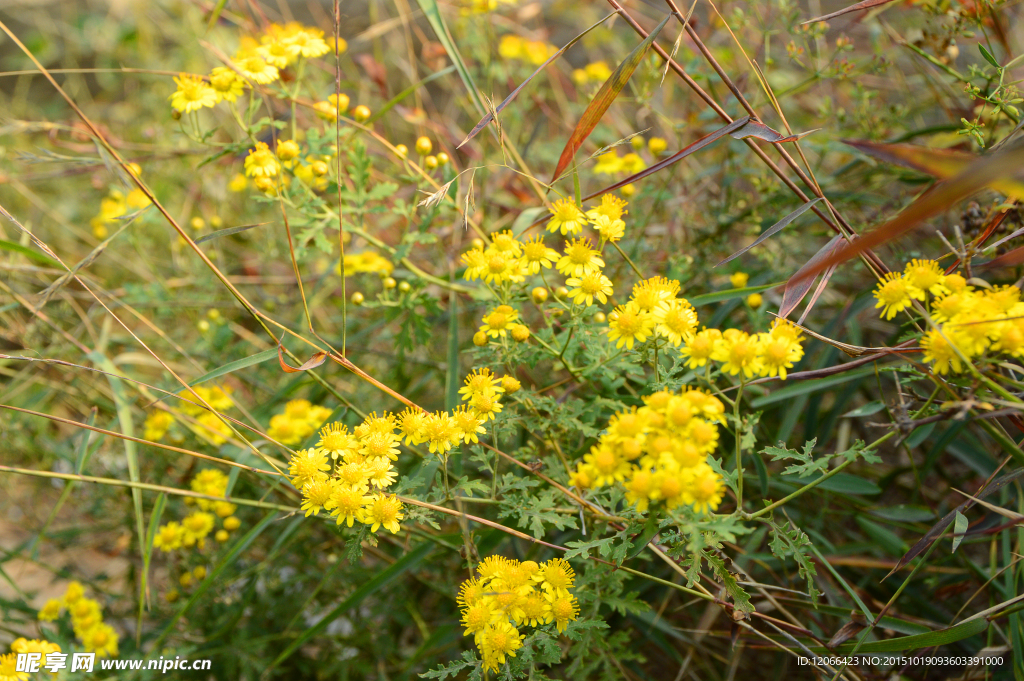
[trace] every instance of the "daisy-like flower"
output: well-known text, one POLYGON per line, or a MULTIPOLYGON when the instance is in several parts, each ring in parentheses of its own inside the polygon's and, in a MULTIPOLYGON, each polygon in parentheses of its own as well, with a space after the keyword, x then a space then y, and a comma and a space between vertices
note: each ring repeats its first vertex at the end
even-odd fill
POLYGON ((942 269, 936 261, 929 260, 914 259, 905 266, 904 277, 908 284, 921 291, 925 291, 937 295, 948 293, 949 289, 945 285, 945 275, 942 269))
POLYGON ((492 248, 484 252, 485 262, 485 268, 481 274, 486 283, 499 283, 513 280, 518 274, 519 269, 517 260, 513 258, 508 258, 492 248))
POLYGON ((598 272, 604 267, 605 263, 593 246, 589 239, 576 239, 567 244, 563 256, 556 262, 556 269, 565 276, 580 277, 587 273, 598 272))
POLYGON ((689 470, 688 478, 682 495, 684 503, 689 504, 697 513, 707 513, 715 511, 721 503, 724 491, 724 486, 720 477, 707 463, 701 463, 689 470))
POLYGON ((452 418, 456 426, 461 433, 462 441, 467 444, 471 442, 475 443, 479 443, 478 434, 487 432, 483 426, 484 420, 464 405, 461 405, 452 411, 452 418))
POLYGON ((429 415, 424 428, 424 434, 429 444, 429 453, 437 453, 443 457, 447 457, 447 452, 461 440, 462 434, 452 416, 442 410, 429 415))
POLYGON ((654 476, 650 471, 643 468, 634 468, 630 478, 624 482, 627 503, 634 505, 640 513, 647 512, 651 501, 658 495, 654 476))
POLYGON ((933 363, 933 370, 938 374, 942 375, 948 373, 952 369, 952 373, 962 373, 963 365, 957 350, 963 353, 963 349, 959 347, 958 340, 950 328, 932 328, 924 336, 921 341, 921 346, 924 351, 923 358, 925 362, 933 363))
POLYGON ((359 450, 359 443, 356 437, 349 432, 347 426, 339 422, 333 422, 320 429, 320 439, 316 448, 318 452, 328 455, 334 460, 341 458, 346 459, 359 450))
POLYGON ((586 216, 571 199, 562 199, 555 202, 552 207, 552 217, 546 227, 547 231, 552 232, 558 231, 563 235, 570 234, 574 235, 579 233, 587 222, 586 216))
POLYGON ((602 304, 607 303, 607 297, 613 293, 612 283, 610 279, 599 271, 592 271, 584 274, 580 277, 569 278, 565 284, 570 287, 569 296, 575 304, 593 305, 595 296, 602 304))
POLYGON ((510 258, 517 258, 521 256, 523 251, 523 245, 516 239, 511 230, 507 230, 491 235, 493 249, 510 258))
POLYGON ((184 532, 183 541, 183 546, 191 546, 202 541, 214 528, 215 524, 215 519, 213 514, 200 511, 196 511, 183 519, 181 525, 184 532))
POLYGON ((325 452, 311 448, 298 451, 292 457, 289 463, 289 473, 293 483, 297 489, 301 489, 308 481, 325 478, 330 466, 325 452))
POLYGON ((532 591, 522 599, 518 613, 519 617, 516 619, 516 623, 520 625, 538 626, 550 622, 552 618, 550 604, 544 597, 542 592, 532 591))
POLYGON ((646 165, 642 158, 636 153, 630 153, 623 156, 621 160, 621 171, 628 174, 634 174, 643 170, 646 166, 646 165))
POLYGON ((611 175, 615 175, 623 171, 623 167, 622 158, 618 156, 618 152, 613 149, 599 156, 594 167, 594 173, 600 175, 604 174, 611 175))
POLYGON ((570 564, 562 558, 553 558, 542 565, 538 571, 534 574, 533 578, 545 591, 568 593, 568 589, 574 586, 575 574, 570 564))
POLYGON ((369 474, 365 459, 361 459, 358 461, 353 460, 337 466, 335 474, 336 477, 330 482, 339 482, 348 487, 356 489, 357 488, 366 491, 369 486, 368 476, 369 474))
POLYGON ((521 244, 522 250, 522 255, 519 259, 529 274, 538 274, 541 268, 550 268, 554 262, 559 258, 558 252, 546 246, 542 238, 538 235, 521 244))
POLYGON ((184 533, 179 523, 172 521, 160 527, 154 539, 153 546, 164 552, 168 552, 181 548, 184 536, 184 533))
POLYGON ((602 214, 596 217, 593 221, 594 228, 598 233, 601 238, 602 242, 616 242, 622 239, 624 235, 625 225, 624 221, 620 219, 614 219, 602 214))
POLYGON ((746 378, 752 378, 760 369, 760 354, 757 339, 742 331, 735 329, 727 329, 719 340, 715 342, 711 359, 722 363, 722 371, 734 375, 742 373, 746 378))
POLYGON ((548 592, 545 597, 549 601, 551 609, 551 614, 556 624, 557 629, 559 633, 564 633, 568 622, 577 620, 579 612, 579 607, 575 596, 568 594, 561 594, 548 592))
POLYGON ((60 616, 63 606, 59 599, 48 599, 42 608, 38 611, 37 616, 38 620, 48 622, 56 620, 60 616))
POLYGON ((213 68, 210 75, 210 86, 216 94, 218 102, 223 101, 233 102, 244 93, 245 81, 239 77, 233 70, 227 67, 222 66, 213 68))
POLYGON ((912 305, 913 299, 924 300, 924 292, 913 285, 901 274, 896 272, 889 272, 878 285, 874 294, 877 300, 875 308, 882 308, 882 315, 886 320, 891 320, 901 311, 912 305))
POLYGON ((625 209, 628 205, 626 201, 610 193, 602 195, 600 205, 587 211, 587 216, 591 221, 596 223, 598 217, 603 215, 607 217, 613 222, 621 219, 623 215, 627 212, 625 209))
POLYGON ((14 652, 8 654, 0 655, 0 681, 27 681, 30 676, 27 672, 18 671, 17 660, 17 656, 14 652))
POLYGON ((299 510, 305 511, 305 517, 312 515, 318 515, 320 509, 327 503, 331 496, 333 490, 330 482, 326 479, 316 479, 308 482, 303 486, 302 491, 303 500, 299 510))
POLYGON ((487 626, 480 634, 480 644, 484 667, 495 672, 506 662, 507 657, 516 657, 515 651, 522 647, 522 636, 510 622, 500 620, 487 626))
MULTIPOLYGON (((467 267, 462 277, 468 281, 471 281, 482 278, 487 274, 488 270, 487 258, 482 248, 474 248, 464 252, 461 256, 462 261, 467 267)), ((549 262, 548 267, 551 267, 549 262)))
POLYGON ((1002 353, 1019 358, 1024 356, 1024 319, 1018 318, 999 325, 997 331, 993 334, 994 340, 993 349, 1002 353))
POLYGON ((397 460, 399 453, 398 445, 399 441, 397 436, 390 432, 370 432, 360 439, 360 453, 365 460, 374 458, 383 457, 392 460, 397 460))
POLYGON ((500 305, 482 318, 483 324, 480 329, 485 332, 488 336, 496 338, 507 334, 511 325, 519 320, 518 312, 510 306, 506 305, 500 305))
POLYGON ((257 53, 238 53, 233 61, 235 68, 246 78, 258 84, 267 84, 279 79, 279 72, 278 68, 270 64, 257 53))
POLYGON ((298 47, 280 40, 276 40, 264 38, 264 43, 255 49, 256 53, 269 64, 279 69, 285 69, 298 58, 300 51, 298 47))
POLYGON ((399 521, 404 518, 401 501, 394 495, 377 494, 373 499, 371 504, 365 508, 361 522, 371 525, 371 532, 375 532, 382 526, 393 534, 397 534, 400 528, 399 521))
POLYGON ((471 401, 474 396, 479 394, 496 395, 504 392, 501 379, 493 374, 490 369, 483 367, 475 370, 466 376, 463 387, 459 389, 459 393, 462 397, 462 401, 471 401))
POLYGON ((492 419, 503 410, 503 406, 496 395, 482 394, 475 394, 469 402, 469 406, 474 412, 480 418, 485 422, 492 419))
POLYGON ((569 482, 569 486, 577 488, 579 490, 586 490, 593 487, 596 476, 595 468, 588 464, 579 464, 575 470, 570 473, 569 482))
POLYGON ((86 652, 94 652, 99 657, 117 657, 118 653, 118 636, 115 630, 109 624, 101 623, 82 633, 82 644, 86 652))
POLYGON ((674 299, 680 287, 678 280, 671 280, 664 277, 654 277, 634 284, 630 298, 642 311, 653 312, 662 303, 674 299))
POLYGON ((786 381, 787 371, 803 357, 803 349, 799 342, 792 337, 782 334, 761 334, 760 343, 760 373, 764 376, 777 376, 786 381))
POLYGON ((491 607, 489 603, 484 602, 480 602, 465 608, 462 612, 462 624, 465 628, 464 635, 468 636, 472 634, 475 639, 479 640, 482 633, 487 626, 500 619, 501 613, 491 607))
POLYGON ((280 163, 275 154, 271 151, 266 143, 262 142, 257 142, 255 148, 251 149, 244 162, 245 174, 251 177, 274 177, 278 175, 280 171, 280 163))
POLYGON ((625 346, 632 349, 634 342, 644 342, 653 333, 655 322, 651 314, 643 310, 634 302, 630 302, 613 310, 616 315, 608 320, 608 338, 610 342, 614 341, 617 347, 625 346))
MULTIPOLYGON (((326 54, 332 49, 324 39, 323 31, 313 28, 306 27, 285 39, 285 41, 297 48, 302 57, 307 58, 316 58, 326 54)), ((339 52, 345 52, 342 48, 339 52)))
POLYGON ((730 284, 736 289, 741 289, 746 287, 749 279, 748 273, 741 271, 737 271, 730 276, 730 284))
POLYGON ((425 441, 424 428, 428 418, 428 414, 420 410, 408 407, 397 416, 397 426, 406 445, 416 445, 425 441))
POLYGON ((716 448, 718 440, 718 429, 712 424, 700 419, 694 419, 690 423, 687 429, 690 440, 699 451, 706 453, 711 453, 716 448))
POLYGON ((324 507, 336 518, 337 525, 341 525, 343 521, 351 528, 354 520, 360 519, 363 509, 372 499, 364 494, 364 489, 353 488, 340 483, 334 483, 332 487, 332 492, 324 507))
POLYGON ((690 304, 684 299, 673 298, 667 301, 663 301, 653 310, 653 317, 656 324, 656 332, 677 347, 682 343, 683 339, 692 335, 696 329, 698 321, 696 312, 690 304))
POLYGON ((605 444, 599 444, 592 447, 590 453, 584 456, 584 462, 591 466, 595 477, 592 485, 601 487, 613 484, 624 480, 630 469, 629 463, 624 457, 620 456, 612 446, 605 444))
POLYGON ((177 89, 169 98, 174 109, 186 114, 199 110, 204 107, 214 107, 219 100, 217 93, 201 76, 182 73, 173 79, 177 85, 177 89))
POLYGON ((680 350, 681 354, 688 358, 686 366, 693 369, 705 366, 714 352, 715 343, 723 336, 718 329, 705 329, 686 339, 686 343, 680 350))
POLYGON ((364 465, 367 472, 367 479, 373 487, 380 489, 385 489, 394 483, 396 479, 396 473, 392 468, 390 459, 386 457, 379 457, 367 460, 364 465))

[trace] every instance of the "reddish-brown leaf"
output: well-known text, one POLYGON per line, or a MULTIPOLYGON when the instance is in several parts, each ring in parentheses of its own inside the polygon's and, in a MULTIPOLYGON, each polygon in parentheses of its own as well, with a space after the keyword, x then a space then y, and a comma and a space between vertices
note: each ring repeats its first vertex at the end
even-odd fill
POLYGON ((801 23, 804 24, 825 21, 845 14, 851 12, 869 9, 878 6, 886 4, 894 0, 863 0, 863 1, 826 15, 820 16, 801 23))
POLYGON ((802 268, 790 281, 790 285, 804 279, 813 277, 822 271, 898 237, 913 229, 917 224, 942 212, 995 181, 1021 174, 1024 169, 1024 145, 1007 151, 983 157, 972 163, 962 172, 949 180, 938 185, 918 198, 898 215, 870 233, 844 246, 829 257, 822 260, 813 267, 802 268))
POLYGON ((561 154, 552 178, 552 183, 557 180, 570 164, 585 140, 594 129, 607 110, 617 97, 641 62, 657 36, 673 15, 670 14, 622 61, 601 87, 582 115, 561 154))
MULTIPOLYGON (((865 154, 889 163, 913 169, 943 180, 956 176, 981 157, 970 153, 946 149, 934 149, 908 144, 884 144, 858 140, 844 140, 844 143, 865 154)), ((1018 200, 1024 200, 1024 182, 1008 178, 999 178, 990 183, 992 188, 1018 200)))
POLYGON ((492 112, 488 112, 476 125, 465 138, 456 148, 460 148, 469 141, 488 124, 493 120, 495 114, 500 114, 517 96, 524 87, 547 66, 562 55, 585 35, 599 26, 617 13, 613 12, 608 15, 579 34, 542 64, 504 99, 492 112))
POLYGON ((1024 262, 1024 247, 1018 247, 980 266, 985 269, 1014 266, 1024 262))
POLYGON ((283 348, 279 345, 278 350, 279 362, 282 370, 288 373, 294 373, 303 372, 317 367, 323 364, 326 360, 328 353, 321 351, 316 352, 313 356, 299 367, 292 367, 285 362, 283 355, 283 348))
POLYGON ((801 276, 807 271, 817 268, 818 264, 826 259, 839 247, 841 236, 836 235, 806 263, 798 271, 787 284, 783 294, 783 299, 780 307, 779 316, 785 319, 799 305, 810 289, 814 278, 801 276))

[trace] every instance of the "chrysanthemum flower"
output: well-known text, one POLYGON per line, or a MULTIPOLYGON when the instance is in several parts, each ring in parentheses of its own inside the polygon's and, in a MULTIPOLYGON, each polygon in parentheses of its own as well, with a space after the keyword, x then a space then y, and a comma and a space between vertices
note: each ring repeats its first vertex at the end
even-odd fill
POLYGON ((490 311, 482 320, 484 324, 479 328, 491 337, 506 336, 510 325, 518 321, 519 317, 518 312, 510 306, 506 305, 501 305, 490 311))
POLYGON ((364 490, 347 486, 339 482, 332 485, 332 491, 329 499, 324 506, 336 520, 338 526, 345 522, 351 528, 354 520, 361 519, 364 507, 371 501, 370 497, 364 494, 364 490))
POLYGON ((182 73, 173 79, 177 85, 177 89, 169 98, 174 108, 183 113, 191 113, 205 107, 214 107, 219 100, 216 92, 201 76, 182 73))
POLYGON ((760 334, 760 373, 764 376, 779 376, 782 380, 786 380, 787 370, 802 358, 803 352, 802 347, 799 342, 781 334, 760 334))
POLYGON ((541 268, 550 268, 553 262, 559 258, 558 252, 546 246, 541 236, 535 236, 521 244, 523 253, 519 260, 525 267, 528 273, 533 274, 539 273, 541 268))
POLYGON ((622 158, 618 156, 618 152, 613 149, 599 156, 593 170, 595 174, 600 175, 604 174, 611 175, 615 175, 623 171, 623 163, 622 158))
POLYGON ((723 498, 724 486, 720 477, 707 463, 701 463, 690 470, 683 494, 683 501, 691 506, 699 513, 706 513, 716 511, 723 498))
POLYGON ((477 394, 485 394, 496 395, 505 391, 501 385, 501 379, 494 375, 489 368, 484 367, 476 369, 465 377, 463 387, 459 389, 459 393, 462 397, 462 401, 469 401, 477 394))
POLYGON ((438 454, 444 457, 450 449, 460 441, 462 434, 452 416, 442 410, 429 415, 425 423, 423 432, 429 444, 429 452, 438 454))
POLYGON ((480 635, 480 643, 484 666, 493 671, 497 671, 500 665, 505 663, 507 657, 515 657, 515 651, 522 647, 522 635, 507 621, 499 621, 487 626, 480 635))
POLYGON ((478 435, 487 431, 483 426, 484 421, 476 412, 469 409, 464 405, 460 405, 459 407, 453 410, 452 417, 455 425, 461 434, 462 441, 468 444, 471 442, 475 443, 479 442, 478 435))
POLYGON ((952 369, 953 373, 960 373, 964 369, 958 351, 958 342, 952 330, 948 328, 932 328, 924 336, 921 341, 921 346, 924 351, 923 358, 925 362, 933 363, 933 369, 938 375, 946 374, 952 369))
POLYGON ((359 443, 355 436, 349 433, 347 426, 339 422, 333 422, 321 428, 319 441, 316 448, 318 452, 328 455, 333 459, 346 458, 359 449, 359 443))
POLYGON ((27 681, 29 678, 29 674, 25 672, 17 671, 17 655, 14 653, 0 655, 0 681, 27 681))
POLYGON ((648 428, 650 421, 650 415, 648 410, 639 410, 635 407, 616 414, 610 418, 605 439, 610 442, 615 442, 642 437, 648 428))
POLYGON ((584 304, 592 306, 595 296, 602 304, 607 303, 607 297, 613 294, 612 281, 599 270, 584 273, 581 277, 572 277, 567 280, 566 285, 570 287, 569 296, 575 304, 584 304))
POLYGON ((215 519, 213 514, 200 511, 196 511, 185 517, 181 522, 181 526, 184 533, 183 542, 184 546, 191 546, 202 541, 215 528, 215 519))
POLYGON ((299 509, 305 511, 305 517, 312 515, 318 515, 319 511, 329 500, 333 491, 330 482, 326 479, 315 479, 306 483, 301 490, 303 498, 303 500, 299 509))
POLYGON ((405 444, 417 445, 426 440, 423 430, 428 418, 428 414, 420 410, 409 407, 397 416, 397 426, 401 434, 405 439, 405 444))
POLYGON ((244 93, 245 81, 239 77, 234 71, 227 67, 222 66, 213 68, 210 75, 210 86, 216 94, 218 102, 223 101, 233 102, 244 93))
POLYGON ((590 272, 599 272, 604 267, 605 263, 593 246, 589 239, 576 239, 567 244, 563 256, 556 262, 556 269, 565 276, 579 277, 590 272))
POLYGON ((144 425, 144 439, 152 441, 158 441, 164 437, 175 420, 173 414, 161 410, 157 410, 152 412, 148 415, 144 425))
POLYGON ((492 244, 492 248, 510 258, 516 258, 520 257, 523 251, 523 244, 517 240, 513 234, 511 229, 491 235, 492 244))
POLYGON ((705 366, 713 354, 715 345, 722 335, 718 329, 705 329, 686 339, 686 344, 679 350, 683 356, 688 358, 686 366, 693 369, 705 366))
POLYGON ((913 300, 924 300, 924 292, 912 285, 901 273, 889 272, 878 285, 874 294, 877 300, 875 308, 883 308, 882 316, 886 319, 892 319, 901 311, 912 305, 913 300))
POLYGON ((382 526, 393 534, 397 534, 400 528, 399 521, 404 518, 401 501, 394 495, 385 495, 379 494, 373 498, 371 504, 365 508, 361 522, 371 525, 371 532, 375 532, 382 526))
POLYGON ((335 480, 346 486, 356 489, 360 489, 365 492, 368 488, 369 484, 368 478, 369 474, 365 461, 360 457, 360 461, 349 461, 336 467, 335 480))
POLYGON ((296 60, 300 53, 299 47, 295 45, 287 43, 281 40, 267 40, 265 37, 265 43, 256 48, 256 54, 263 58, 269 64, 279 69, 284 69, 296 60))
POLYGON ((627 460, 618 454, 609 444, 599 444, 592 447, 590 453, 584 456, 584 461, 591 465, 595 475, 594 486, 599 487, 610 485, 624 480, 630 468, 627 460))
POLYGON ((94 652, 99 657, 118 657, 118 636, 115 630, 109 624, 101 623, 83 633, 82 640, 82 644, 86 652, 94 652))
MULTIPOLYGON (((324 55, 331 51, 330 47, 324 39, 322 30, 307 27, 302 30, 295 33, 285 40, 289 43, 297 48, 302 57, 307 58, 316 58, 324 55)), ((345 52, 342 48, 339 52, 345 52)))
POLYGON ((258 84, 267 84, 279 79, 279 72, 278 68, 270 64, 258 54, 249 54, 239 53, 234 59, 233 64, 243 76, 258 84))
POLYGON ((546 227, 547 231, 552 232, 558 231, 563 235, 569 234, 574 235, 579 233, 587 222, 586 216, 571 199, 562 199, 555 202, 552 207, 552 217, 546 227))
POLYGON ((598 215, 593 221, 594 228, 600 235, 602 242, 617 242, 623 238, 625 231, 625 224, 623 220, 619 219, 613 219, 605 215, 598 215))
POLYGON ((738 271, 729 276, 730 284, 736 289, 741 289, 746 287, 749 279, 748 273, 742 271, 738 271))
POLYGON ((550 603, 544 597, 542 592, 532 591, 522 599, 518 613, 519 617, 516 619, 516 623, 520 625, 539 626, 552 620, 550 603))
POLYGON ((298 451, 292 457, 289 463, 289 473, 296 488, 301 489, 308 481, 324 478, 330 467, 325 453, 316 449, 311 448, 298 451))
POLYGON ((674 298, 661 302, 653 311, 653 317, 656 324, 656 332, 677 347, 682 343, 683 339, 690 336, 696 329, 698 321, 696 312, 688 302, 682 299, 674 298))
POLYGON ((51 622, 59 617, 63 608, 63 606, 60 600, 51 598, 47 600, 42 608, 37 612, 37 618, 41 621, 51 622))
POLYGON ((173 521, 160 526, 152 544, 163 552, 169 552, 177 549, 181 547, 183 542, 184 534, 179 523, 173 521))
POLYGON ((936 261, 928 260, 914 259, 905 266, 903 277, 909 285, 921 291, 929 292, 935 295, 948 293, 949 289, 945 285, 945 275, 942 269, 936 261))
POLYGON ((244 165, 246 175, 253 177, 274 177, 278 175, 280 171, 280 163, 275 154, 271 151, 266 143, 262 142, 257 142, 256 147, 250 150, 245 160, 244 165))
POLYGON ((487 260, 483 248, 473 248, 461 254, 461 260, 466 265, 466 269, 463 275, 464 279, 471 281, 482 278, 486 275, 488 269, 487 264, 487 260))
POLYGON ((608 337, 610 342, 616 342, 616 347, 621 347, 625 344, 626 348, 632 348, 635 341, 644 342, 653 332, 655 322, 651 314, 640 309, 634 301, 615 309, 616 317, 609 318, 608 329, 608 337))
POLYGON ((586 490, 591 488, 595 485, 596 473, 592 465, 581 463, 570 474, 568 483, 570 487, 575 487, 580 490, 586 490))
POLYGON ((483 393, 479 393, 474 395, 469 403, 470 408, 475 412, 478 417, 485 421, 493 419, 496 415, 502 411, 503 407, 497 396, 483 393))
POLYGON ((368 479, 372 486, 378 489, 385 489, 394 483, 397 475, 391 465, 391 461, 386 457, 379 457, 366 460, 364 465, 367 472, 368 479))
POLYGON ((742 373, 746 378, 752 378, 760 369, 760 355, 757 340, 745 332, 735 329, 729 329, 715 343, 711 358, 722 363, 722 371, 734 375, 742 373))
POLYGON ((574 586, 575 574, 570 564, 562 558, 553 558, 543 564, 535 574, 533 578, 544 590, 548 591, 568 593, 568 589, 574 586))
POLYGON ((518 273, 518 260, 506 257, 496 250, 489 249, 484 252, 485 264, 485 268, 482 272, 483 279, 488 283, 499 283, 512 280, 518 273))
POLYGON ((587 211, 586 215, 591 221, 596 223, 599 216, 605 216, 613 222, 620 220, 627 211, 625 209, 628 205, 626 201, 610 193, 602 195, 600 205, 587 211))
POLYGON ((645 169, 646 165, 642 158, 635 153, 630 153, 623 156, 621 160, 621 171, 628 174, 635 174, 645 169))
POLYGON ((631 295, 631 299, 641 310, 652 312, 658 308, 660 304, 674 299, 680 287, 680 283, 676 280, 671 280, 660 276, 644 280, 634 285, 631 295))
POLYGON ((481 602, 468 607, 462 611, 462 623, 465 628, 464 635, 473 635, 478 640, 487 626, 498 620, 502 616, 500 612, 491 608, 489 603, 481 602))
POLYGON ((62 600, 65 607, 70 607, 75 604, 84 597, 84 589, 81 583, 77 581, 73 581, 69 583, 62 600))
POLYGON ((548 592, 545 596, 550 604, 552 617, 556 624, 557 629, 559 633, 564 633, 568 622, 577 620, 579 612, 579 607, 575 596, 568 594, 560 594, 556 592, 548 592))
POLYGON ((715 425, 700 419, 692 419, 687 428, 687 434, 691 442, 700 452, 707 453, 711 453, 716 448, 719 436, 718 431, 715 425))
POLYGON ((360 454, 366 459, 382 457, 392 460, 397 460, 399 452, 398 446, 399 442, 397 436, 390 432, 370 432, 360 439, 360 454))

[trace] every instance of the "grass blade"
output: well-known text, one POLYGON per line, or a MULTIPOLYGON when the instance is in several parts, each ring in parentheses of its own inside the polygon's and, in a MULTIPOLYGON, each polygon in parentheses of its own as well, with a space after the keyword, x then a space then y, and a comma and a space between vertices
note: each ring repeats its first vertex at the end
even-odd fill
POLYGON ((427 19, 463 81, 478 112, 483 114, 486 109, 473 79, 458 49, 453 40, 437 4, 436 0, 417 0, 427 19))
POLYGON ((452 72, 457 68, 453 65, 435 72, 423 79, 405 89, 385 103, 380 109, 373 113, 365 123, 368 127, 420 87, 452 72))
POLYGON ((805 203, 765 231, 752 243, 736 252, 717 264, 716 267, 726 264, 772 236, 787 226, 822 199, 817 198, 813 200, 805 203))
MULTIPOLYGON (((562 152, 552 177, 552 183, 558 179, 570 164, 585 140, 594 129, 604 114, 622 90, 650 48, 655 39, 672 16, 671 13, 624 59, 601 87, 582 115, 562 152)), ((421 4, 428 0, 420 0, 421 4)))
POLYGON ((825 21, 851 12, 865 10, 878 6, 887 4, 894 0, 863 0, 840 10, 802 22, 801 25, 818 22, 825 21))
POLYGON ((252 224, 233 227, 218 230, 194 240, 196 244, 202 243, 208 241, 222 237, 246 231, 255 227, 270 224, 269 222, 261 222, 252 224))
POLYGON ((813 279, 802 277, 806 271, 817 268, 819 263, 839 248, 841 237, 836 235, 806 263, 797 271, 786 285, 783 295, 783 299, 780 307, 779 316, 785 319, 799 305, 813 284, 813 279))

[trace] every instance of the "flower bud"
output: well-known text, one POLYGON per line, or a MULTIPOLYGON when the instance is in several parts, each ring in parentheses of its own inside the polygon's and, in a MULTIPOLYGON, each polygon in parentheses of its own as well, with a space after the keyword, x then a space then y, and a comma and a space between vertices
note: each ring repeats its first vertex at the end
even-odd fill
POLYGON ((501 380, 501 385, 506 395, 516 392, 521 389, 521 384, 519 380, 514 377, 509 375, 504 375, 501 380))
POLYGON ((354 119, 359 122, 364 122, 369 119, 371 115, 371 111, 367 106, 363 105, 359 105, 354 109, 353 114, 354 119))
POLYGON ((408 147, 403 144, 395 145, 395 149, 398 154, 401 158, 406 158, 408 154, 408 147))
POLYGON ((479 331, 474 334, 473 339, 474 346, 481 347, 487 345, 488 341, 488 335, 483 331, 479 331))
POLYGON ((350 299, 351 303, 358 306, 363 304, 365 300, 364 295, 360 292, 357 291, 352 294, 350 299))
POLYGON ((531 297, 534 303, 539 305, 547 300, 549 293, 547 288, 543 287, 535 287, 531 292, 531 297))
POLYGON ((386 277, 383 281, 383 285, 385 289, 393 289, 397 287, 397 282, 394 278, 390 277, 386 277))
POLYGON ((444 152, 441 152, 436 155, 437 161, 440 166, 443 166, 449 163, 450 159, 448 155, 444 152))
POLYGON ((420 156, 426 156, 430 154, 433 148, 431 140, 425 136, 421 136, 416 140, 415 149, 420 156))
POLYGON ((513 339, 517 342, 524 342, 528 340, 531 333, 528 326, 520 324, 511 325, 511 334, 513 339))
POLYGON ((286 140, 278 143, 276 150, 276 153, 279 159, 283 161, 288 161, 298 157, 301 152, 297 143, 293 140, 286 140))
POLYGON ((403 281, 398 284, 398 291, 402 293, 407 293, 411 290, 411 286, 407 281, 403 281))
POLYGON ((429 170, 435 170, 438 166, 438 158, 432 155, 424 157, 424 166, 429 170))

